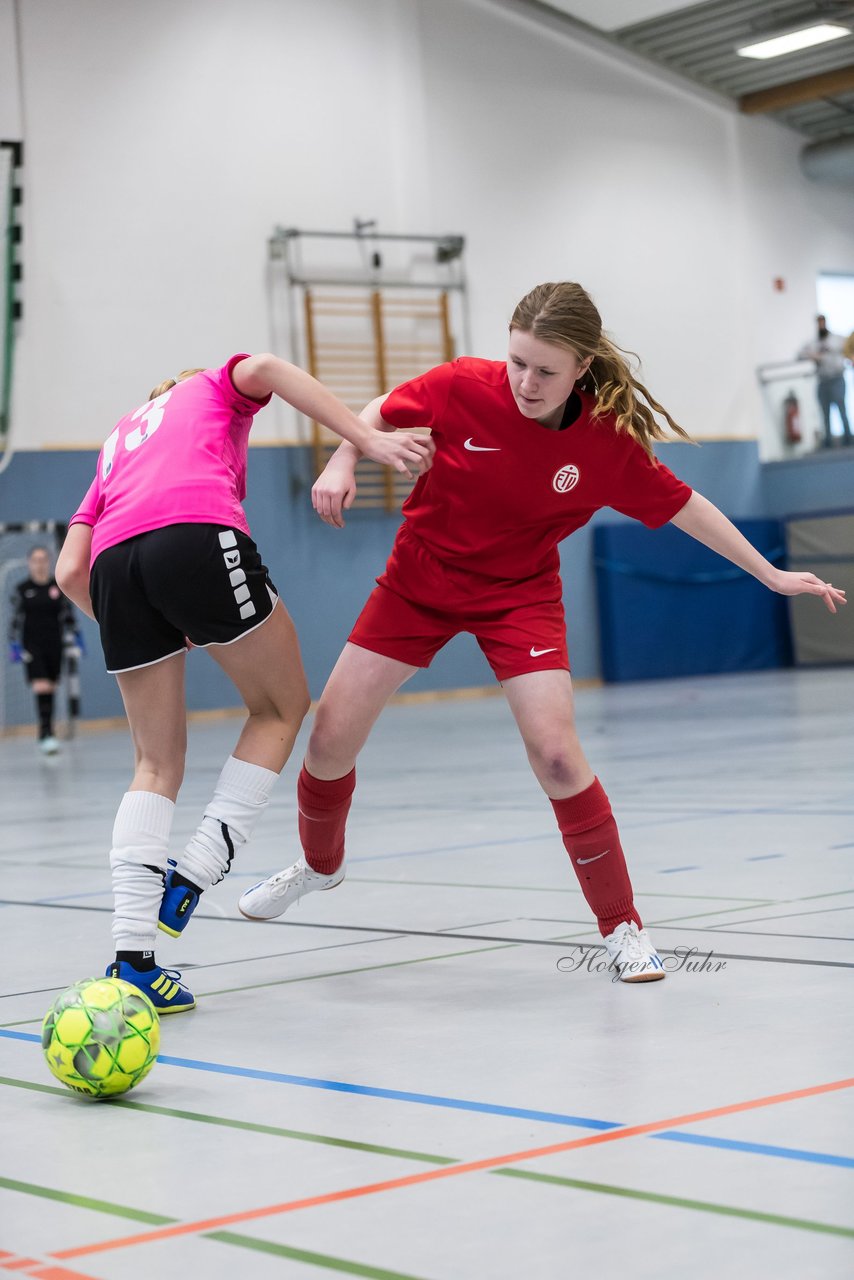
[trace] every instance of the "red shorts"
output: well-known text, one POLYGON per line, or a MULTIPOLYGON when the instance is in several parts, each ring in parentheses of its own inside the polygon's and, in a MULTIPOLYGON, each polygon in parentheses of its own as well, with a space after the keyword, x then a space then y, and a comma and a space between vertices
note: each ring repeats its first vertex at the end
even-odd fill
POLYGON ((554 572, 518 582, 491 579, 443 563, 403 529, 396 542, 386 570, 365 605, 349 637, 350 643, 413 666, 428 667, 436 653, 458 632, 473 634, 499 682, 534 671, 569 668, 561 579, 554 572))

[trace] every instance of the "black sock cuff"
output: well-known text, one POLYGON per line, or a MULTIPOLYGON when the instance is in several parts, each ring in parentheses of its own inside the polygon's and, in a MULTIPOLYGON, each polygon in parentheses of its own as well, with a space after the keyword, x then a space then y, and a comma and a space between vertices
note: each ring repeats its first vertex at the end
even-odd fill
POLYGON ((199 895, 203 892, 200 887, 179 872, 173 870, 172 875, 172 882, 173 886, 184 887, 189 889, 199 895))
POLYGON ((153 970, 156 966, 153 952, 131 951, 116 951, 116 961, 119 963, 126 962, 132 965, 133 968, 139 972, 145 972, 153 970))

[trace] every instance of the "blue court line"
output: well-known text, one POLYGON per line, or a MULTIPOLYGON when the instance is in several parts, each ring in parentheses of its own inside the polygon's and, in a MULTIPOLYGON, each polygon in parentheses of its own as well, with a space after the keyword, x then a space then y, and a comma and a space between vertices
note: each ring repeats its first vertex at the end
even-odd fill
MULTIPOLYGON (((636 818, 627 817, 621 820, 619 829, 627 831, 659 826, 675 825, 730 816, 778 816, 815 817, 813 810, 770 807, 740 808, 711 808, 673 814, 659 814, 652 817, 641 815, 636 818)), ((560 835, 555 827, 548 831, 501 839, 489 839, 473 842, 372 855, 348 856, 348 863, 352 865, 390 859, 415 857, 522 844, 538 841, 551 840, 560 835)), ((832 811, 831 816, 854 816, 854 810, 832 811)), ((693 870, 699 868, 687 867, 673 870, 693 870)))
MULTIPOLYGON (((623 1128, 625 1124, 568 1115, 439 1096, 407 1092, 273 1072, 161 1055, 157 1061, 165 1064, 226 1075, 263 1080, 357 1095, 480 1113, 492 1114, 604 1131, 623 1128)), ((680 1130, 647 1135, 655 1138, 841 1167, 854 1168, 854 1158, 687 1133, 680 1130)), ((0 1037, 30 1042, 40 1043, 40 1036, 0 1028, 0 1037)))
POLYGON ((698 865, 690 865, 686 866, 664 869, 659 870, 659 874, 670 874, 701 869, 698 865))
POLYGON ((854 848, 854 842, 847 842, 849 843, 837 844, 829 847, 832 850, 838 850, 843 849, 854 848))
POLYGON ((757 861, 783 858, 785 855, 777 853, 778 854, 756 855, 748 857, 744 860, 751 861, 757 861))
POLYGON ((609 1130, 623 1127, 620 1123, 603 1121, 591 1118, 479 1102, 470 1100, 401 1091, 309 1077, 305 1077, 160 1055, 157 1061, 170 1065, 228 1075, 233 1075, 337 1092, 452 1109, 499 1115, 597 1130, 609 1130))
POLYGON ((378 855, 348 856, 348 864, 353 864, 408 857, 429 855, 525 843, 560 837, 556 827, 549 831, 498 840, 483 840, 475 842, 396 852, 378 855))
MULTIPOLYGON (((619 1123, 569 1115, 440 1096, 408 1092, 295 1075, 161 1055, 157 1058, 159 1063, 231 1076, 269 1081, 337 1092, 474 1112, 486 1113, 599 1130, 609 1130, 623 1127, 619 1123)), ((0 1028, 0 1037, 40 1043, 40 1036, 0 1028)))
POLYGON ((829 1154, 729 1139, 719 1138, 684 1132, 670 1131, 649 1136, 659 1139, 772 1156, 846 1168, 854 1168, 854 1158, 829 1154))

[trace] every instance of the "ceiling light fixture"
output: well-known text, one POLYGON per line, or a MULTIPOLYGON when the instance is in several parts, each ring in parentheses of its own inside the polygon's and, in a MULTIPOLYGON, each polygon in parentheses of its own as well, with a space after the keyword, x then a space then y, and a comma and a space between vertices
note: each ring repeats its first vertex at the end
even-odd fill
POLYGON ((776 35, 751 44, 738 47, 735 52, 740 56, 757 59, 769 59, 831 41, 851 34, 850 28, 833 23, 823 23, 776 35))

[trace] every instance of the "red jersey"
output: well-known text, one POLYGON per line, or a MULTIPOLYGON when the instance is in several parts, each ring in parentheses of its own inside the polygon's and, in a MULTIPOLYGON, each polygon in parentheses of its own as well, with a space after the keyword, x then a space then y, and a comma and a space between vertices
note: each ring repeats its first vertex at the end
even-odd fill
POLYGON ((416 484, 403 507, 407 527, 440 561, 489 577, 515 581, 559 569, 558 543, 587 522, 599 508, 610 507, 653 528, 666 524, 685 504, 693 491, 663 465, 654 463, 632 437, 617 431, 613 417, 592 419, 593 396, 577 391, 581 404, 577 418, 563 430, 552 430, 520 413, 512 393, 505 362, 462 358, 435 368, 395 389, 382 404, 382 418, 395 427, 430 427, 437 446, 433 466, 416 484))

